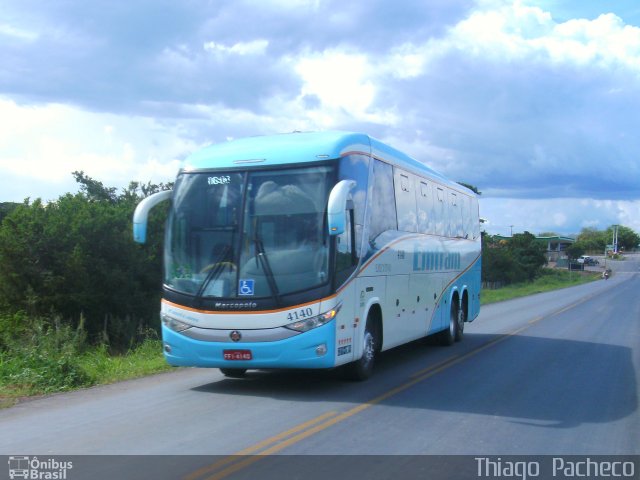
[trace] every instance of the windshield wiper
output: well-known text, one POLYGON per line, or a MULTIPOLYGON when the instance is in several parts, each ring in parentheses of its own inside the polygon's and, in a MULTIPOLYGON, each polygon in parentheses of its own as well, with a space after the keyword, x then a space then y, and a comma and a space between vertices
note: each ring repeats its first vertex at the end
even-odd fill
POLYGON ((203 297, 206 288, 210 282, 217 278, 225 267, 225 260, 232 247, 228 244, 223 247, 223 248, 213 265, 214 265, 208 273, 200 287, 197 292, 195 296, 195 300, 198 301, 203 297))
POLYGON ((253 239, 256 249, 257 254, 256 257, 260 261, 262 268, 265 273, 268 285, 274 298, 276 302, 276 305, 280 306, 282 304, 279 292, 275 280, 274 275, 265 252, 263 244, 261 239, 256 235, 253 239))

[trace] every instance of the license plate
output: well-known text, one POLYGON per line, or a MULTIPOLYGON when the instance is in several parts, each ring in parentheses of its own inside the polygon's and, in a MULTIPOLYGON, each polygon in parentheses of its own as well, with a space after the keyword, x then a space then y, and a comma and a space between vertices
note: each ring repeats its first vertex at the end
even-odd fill
POLYGON ((223 358, 226 360, 252 360, 252 354, 251 350, 223 350, 223 358))

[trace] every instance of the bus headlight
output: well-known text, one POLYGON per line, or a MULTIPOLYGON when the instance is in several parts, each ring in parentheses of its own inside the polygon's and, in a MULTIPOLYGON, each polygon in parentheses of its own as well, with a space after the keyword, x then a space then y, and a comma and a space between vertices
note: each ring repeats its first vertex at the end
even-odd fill
POLYGON ((313 317, 298 321, 285 325, 285 329, 286 328, 300 332, 306 332, 308 331, 326 324, 334 319, 341 308, 341 304, 338 304, 337 306, 330 310, 322 314, 313 317))
POLYGON ((164 325, 168 328, 172 330, 177 332, 181 332, 188 329, 192 327, 192 326, 176 319, 166 314, 161 314, 161 319, 164 325))

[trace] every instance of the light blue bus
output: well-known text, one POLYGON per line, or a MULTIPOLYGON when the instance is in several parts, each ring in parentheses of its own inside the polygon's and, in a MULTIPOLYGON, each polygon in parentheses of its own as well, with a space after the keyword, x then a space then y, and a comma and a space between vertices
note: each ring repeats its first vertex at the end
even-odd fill
POLYGON ((465 324, 479 315, 480 297, 481 240, 477 197, 473 192, 430 169, 426 165, 365 134, 340 132, 296 133, 241 139, 208 147, 188 157, 178 175, 173 190, 157 193, 141 201, 134 215, 134 240, 144 244, 149 210, 162 201, 171 200, 165 240, 164 279, 161 312, 164 355, 172 366, 218 367, 226 376, 242 377, 248 369, 294 368, 331 368, 343 365, 356 380, 370 377, 377 353, 435 333, 446 346, 462 338, 465 324))

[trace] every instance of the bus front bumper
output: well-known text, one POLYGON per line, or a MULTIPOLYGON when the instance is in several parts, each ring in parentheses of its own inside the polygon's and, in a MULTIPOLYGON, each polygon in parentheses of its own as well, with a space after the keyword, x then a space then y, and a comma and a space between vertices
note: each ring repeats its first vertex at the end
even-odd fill
POLYGON ((252 369, 269 368, 332 368, 335 364, 335 321, 319 327, 282 340, 257 342, 205 341, 191 338, 162 325, 162 333, 165 358, 170 365, 179 366, 252 369), (232 357, 241 358, 237 360, 225 359, 225 353, 227 358, 232 357), (250 355, 250 360, 242 359, 250 355))

